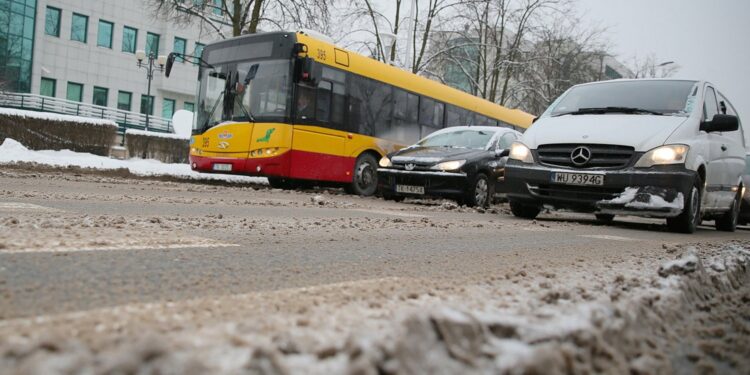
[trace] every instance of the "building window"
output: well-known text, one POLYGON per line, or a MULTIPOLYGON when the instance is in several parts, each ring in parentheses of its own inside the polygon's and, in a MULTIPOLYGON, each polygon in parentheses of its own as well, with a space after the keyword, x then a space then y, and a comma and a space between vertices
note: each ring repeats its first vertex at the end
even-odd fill
POLYGON ((9 91, 30 93, 31 89, 33 50, 35 37, 36 1, 0 1, 0 79, 3 91, 9 91))
POLYGON ((202 57, 203 52, 205 45, 200 43, 195 43, 195 47, 193 55, 195 56, 194 62, 195 66, 200 64, 200 60, 202 57))
POLYGON ((213 6, 213 14, 219 16, 220 16, 223 14, 223 10, 222 6, 223 2, 222 0, 213 0, 214 5, 213 6))
POLYGON ((137 46, 137 38, 138 30, 127 26, 126 25, 123 29, 122 51, 124 52, 135 53, 137 46))
POLYGON ((175 100, 171 99, 165 99, 167 98, 163 99, 162 110, 162 117, 164 118, 171 119, 174 113, 175 107, 175 100))
POLYGON ((113 23, 104 20, 100 20, 98 25, 97 46, 109 48, 112 48, 113 23))
POLYGON ((78 14, 74 13, 72 17, 71 32, 71 40, 78 41, 85 43, 87 42, 88 22, 88 16, 78 14))
POLYGON ((53 97, 57 96, 56 95, 56 81, 55 79, 45 78, 41 78, 40 94, 44 96, 53 97))
MULTIPOLYGON (((175 37, 174 42, 173 48, 173 52, 174 52, 185 55, 186 51, 186 45, 187 41, 183 38, 175 37)), ((180 56, 176 57, 176 61, 183 62, 184 62, 184 58, 180 56)))
POLYGON ((68 82, 67 87, 66 99, 72 101, 82 102, 83 92, 83 85, 78 83, 68 82))
POLYGON ((121 110, 129 111, 131 110, 132 94, 132 93, 124 91, 119 91, 118 94, 117 108, 121 110))
POLYGON ((147 56, 153 54, 154 57, 157 57, 159 52, 159 43, 160 35, 148 32, 147 35, 146 44, 146 48, 145 53, 146 51, 147 56))
POLYGON ((140 113, 145 114, 153 115, 154 103, 154 98, 153 96, 141 95, 141 98, 140 113))
POLYGON ((94 87, 93 92, 93 103, 94 105, 103 106, 107 106, 108 102, 108 89, 106 88, 98 87, 94 87))
POLYGON ((47 6, 46 10, 45 25, 45 33, 48 35, 58 37, 60 36, 60 28, 61 10, 57 8, 47 6))
POLYGON ((189 111, 194 112, 194 103, 189 102, 185 102, 184 105, 184 109, 189 111))

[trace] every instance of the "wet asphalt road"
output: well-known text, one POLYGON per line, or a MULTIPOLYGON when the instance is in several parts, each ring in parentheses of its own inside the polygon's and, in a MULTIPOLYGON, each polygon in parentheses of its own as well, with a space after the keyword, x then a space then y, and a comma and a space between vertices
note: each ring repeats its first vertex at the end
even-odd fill
POLYGON ((506 205, 495 205, 496 214, 440 206, 440 202, 420 201, 401 203, 342 195, 337 190, 285 192, 259 187, 215 186, 188 183, 112 178, 51 172, 31 173, 0 169, 0 320, 80 311, 139 302, 177 301, 199 297, 247 293, 397 276, 450 281, 514 273, 520 266, 545 267, 562 272, 572 262, 607 262, 619 256, 660 250, 664 244, 725 241, 750 238, 747 228, 728 234, 704 227, 694 235, 669 234, 661 221, 619 217, 611 227, 597 224, 591 215, 545 214, 533 223, 508 216, 506 205), (136 238, 147 235, 162 244, 182 238, 198 238, 221 247, 182 245, 169 248, 143 246, 95 247, 100 236, 136 238), (100 225, 65 225, 82 221, 100 225), (106 224, 112 218, 121 218, 120 224, 106 224), (60 250, 60 235, 67 246, 60 250))

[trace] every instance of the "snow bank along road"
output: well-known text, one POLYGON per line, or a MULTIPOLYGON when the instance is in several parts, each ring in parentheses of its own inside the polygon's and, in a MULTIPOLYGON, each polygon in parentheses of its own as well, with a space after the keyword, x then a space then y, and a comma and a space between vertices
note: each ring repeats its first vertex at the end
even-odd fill
POLYGON ((103 373, 170 370, 176 373, 456 373, 525 371, 531 373, 609 372, 614 373, 748 373, 750 369, 750 230, 722 234, 707 227, 690 236, 668 233, 662 222, 625 218, 603 227, 587 215, 547 214, 532 222, 513 219, 502 204, 483 212, 434 201, 393 202, 342 195, 335 191, 282 192, 259 185, 222 185, 116 176, 118 172, 93 172, 2 166, 0 170, 0 373, 103 373))

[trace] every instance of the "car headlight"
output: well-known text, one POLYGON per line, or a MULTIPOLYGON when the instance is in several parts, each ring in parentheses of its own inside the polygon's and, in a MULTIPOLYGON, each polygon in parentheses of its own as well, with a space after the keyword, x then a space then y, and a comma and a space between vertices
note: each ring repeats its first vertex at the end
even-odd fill
POLYGON ((649 151, 642 156, 636 164, 635 167, 640 168, 646 168, 657 165, 681 164, 685 162, 689 148, 687 145, 667 145, 658 147, 649 151))
POLYGON ((518 142, 514 142, 511 146, 509 154, 509 158, 511 159, 520 161, 524 163, 533 163, 534 159, 530 149, 525 145, 518 142))
POLYGON ((443 162, 435 165, 430 169, 435 169, 445 171, 453 171, 457 170, 463 166, 465 164, 466 160, 455 160, 457 161, 453 161, 443 162))
POLYGON ((392 165, 392 163, 390 159, 386 156, 385 156, 381 158, 379 162, 379 166, 384 168, 391 167, 392 165))

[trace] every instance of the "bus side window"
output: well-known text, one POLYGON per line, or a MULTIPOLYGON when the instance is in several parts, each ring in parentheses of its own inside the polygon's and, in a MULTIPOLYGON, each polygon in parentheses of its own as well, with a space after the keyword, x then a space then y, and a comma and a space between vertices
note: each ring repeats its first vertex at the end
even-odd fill
POLYGON ((452 105, 448 104, 445 111, 446 113, 445 123, 445 127, 450 127, 454 126, 465 125, 460 123, 461 121, 461 115, 458 108, 452 105))
POLYGON ((331 121, 334 125, 336 129, 343 130, 348 130, 344 125, 345 114, 346 108, 346 96, 345 85, 338 83, 333 83, 333 95, 332 100, 331 121))
POLYGON ((299 120, 303 120, 307 122, 312 121, 315 115, 315 89, 304 85, 298 85, 297 88, 296 113, 299 120))
POLYGON ((444 114, 445 106, 443 103, 439 102, 435 102, 434 114, 433 121, 434 126, 438 128, 442 128, 445 126, 444 121, 444 114))
POLYGON ((321 122, 328 122, 329 120, 331 104, 331 99, 332 83, 327 81, 322 81, 318 84, 317 95, 317 106, 316 119, 321 122))

